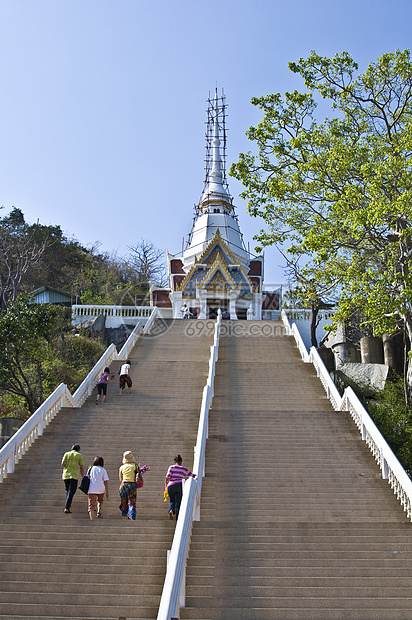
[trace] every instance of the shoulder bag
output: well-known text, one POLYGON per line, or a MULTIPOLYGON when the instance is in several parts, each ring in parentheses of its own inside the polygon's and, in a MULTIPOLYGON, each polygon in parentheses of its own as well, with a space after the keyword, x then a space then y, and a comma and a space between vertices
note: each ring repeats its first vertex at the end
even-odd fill
POLYGON ((79 486, 79 488, 83 493, 88 494, 88 492, 90 484, 90 479, 89 475, 91 470, 91 467, 90 467, 87 472, 85 476, 83 477, 81 482, 79 486))

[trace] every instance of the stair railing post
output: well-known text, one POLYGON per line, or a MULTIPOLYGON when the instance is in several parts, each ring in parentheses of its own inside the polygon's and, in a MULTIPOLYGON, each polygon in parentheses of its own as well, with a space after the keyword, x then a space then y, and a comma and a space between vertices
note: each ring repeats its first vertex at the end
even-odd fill
POLYGON ((384 456, 383 450, 381 447, 380 451, 381 461, 381 465, 382 479, 388 479, 389 477, 389 469, 388 464, 384 456))
POLYGON ((15 469, 16 453, 16 442, 14 442, 13 451, 11 455, 9 457, 7 461, 7 473, 10 474, 14 473, 15 469))
POLYGON ((43 411, 37 427, 37 434, 38 436, 42 436, 44 431, 44 419, 45 415, 43 411))
POLYGON ((193 511, 193 521, 200 521, 200 498, 199 493, 198 491, 199 487, 197 484, 195 498, 195 503, 193 511))
MULTIPOLYGON (((202 478, 205 477, 205 459, 203 459, 202 468, 202 478)), ((196 460, 197 448, 197 446, 194 446, 194 461, 196 460)))
POLYGON ((179 606, 181 607, 185 607, 186 584, 186 569, 187 559, 185 559, 185 560, 182 577, 179 594, 179 606))

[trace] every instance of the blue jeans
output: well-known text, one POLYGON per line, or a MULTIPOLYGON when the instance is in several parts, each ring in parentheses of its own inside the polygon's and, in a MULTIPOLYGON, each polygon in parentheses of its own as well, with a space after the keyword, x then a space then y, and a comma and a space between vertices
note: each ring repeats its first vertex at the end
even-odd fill
POLYGON ((76 492, 78 484, 78 480, 76 479, 64 479, 66 494, 66 499, 65 510, 70 510, 70 509, 74 495, 76 492))
POLYGON ((175 484, 168 486, 168 493, 170 502, 169 503, 169 511, 172 511, 176 516, 176 520, 177 522, 181 502, 182 498, 182 490, 183 492, 182 482, 180 482, 175 484))

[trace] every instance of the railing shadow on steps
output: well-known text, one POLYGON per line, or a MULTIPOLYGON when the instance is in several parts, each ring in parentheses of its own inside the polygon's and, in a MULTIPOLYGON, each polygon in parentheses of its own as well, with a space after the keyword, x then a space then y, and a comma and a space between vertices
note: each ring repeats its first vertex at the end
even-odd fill
POLYGON ((186 571, 186 567, 193 521, 200 521, 200 502, 202 479, 205 474, 205 458, 206 440, 208 436, 208 414, 211 407, 214 391, 215 364, 218 358, 219 341, 222 317, 219 308, 214 335, 214 342, 211 348, 207 382, 203 391, 196 445, 194 451, 194 463, 192 471, 196 474, 196 478, 189 478, 184 484, 182 501, 171 549, 168 553, 167 568, 163 589, 158 612, 157 620, 170 620, 178 616, 180 607, 185 607, 186 571))
POLYGON ((282 310, 281 317, 287 334, 294 337, 303 361, 314 365, 316 372, 335 411, 345 411, 349 412, 364 441, 369 448, 381 470, 383 480, 387 479, 393 491, 406 513, 408 518, 412 521, 412 481, 365 409, 351 387, 347 387, 341 397, 338 390, 315 347, 311 347, 309 354, 298 329, 294 322, 291 327, 286 313, 282 310))
POLYGON ((75 392, 71 394, 66 384, 61 383, 54 391, 9 440, 0 451, 0 483, 9 474, 13 474, 16 464, 39 436, 43 435, 44 429, 64 406, 73 407, 80 407, 91 394, 103 369, 115 360, 126 360, 141 335, 149 332, 157 315, 157 307, 154 307, 143 329, 141 322, 136 325, 118 354, 115 344, 110 345, 75 392))

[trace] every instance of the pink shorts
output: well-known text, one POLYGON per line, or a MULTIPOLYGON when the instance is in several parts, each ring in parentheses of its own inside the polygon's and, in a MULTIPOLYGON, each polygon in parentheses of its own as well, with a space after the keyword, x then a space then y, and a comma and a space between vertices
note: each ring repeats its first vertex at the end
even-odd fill
POLYGON ((100 507, 103 502, 104 498, 104 493, 98 494, 91 493, 93 494, 88 494, 88 512, 95 511, 97 510, 97 503, 98 501, 100 505, 100 507))

